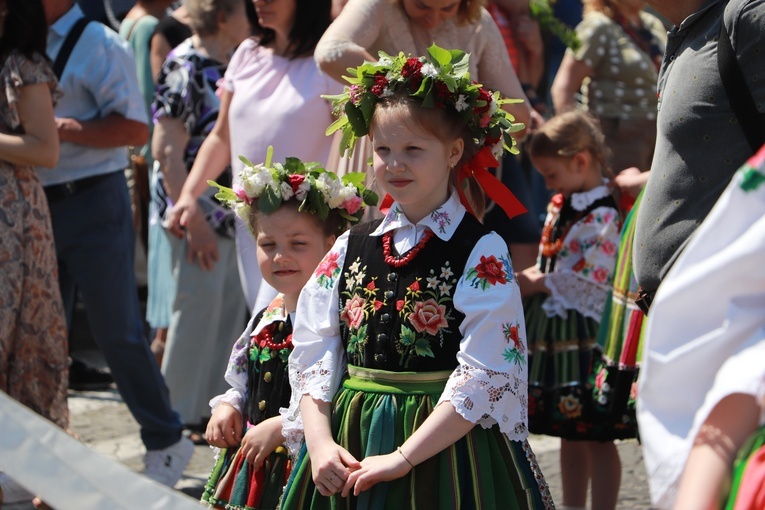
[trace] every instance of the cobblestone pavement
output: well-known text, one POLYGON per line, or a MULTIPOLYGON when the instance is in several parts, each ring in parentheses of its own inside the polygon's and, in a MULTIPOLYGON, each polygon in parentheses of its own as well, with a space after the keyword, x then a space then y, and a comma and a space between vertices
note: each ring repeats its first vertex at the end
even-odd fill
MULTIPOLYGON (((70 392, 71 428, 83 441, 97 451, 114 458, 137 471, 141 469, 144 450, 139 437, 138 426, 125 406, 116 390, 99 392, 70 392)), ((651 508, 640 448, 635 440, 617 443, 622 462, 622 484, 617 508, 628 510, 651 508)), ((200 497, 208 474, 213 464, 213 452, 209 446, 197 446, 183 477, 175 488, 195 498, 200 497)), ((550 487, 555 501, 561 501, 561 482, 558 461, 559 441, 555 438, 532 436, 530 441, 550 487)))

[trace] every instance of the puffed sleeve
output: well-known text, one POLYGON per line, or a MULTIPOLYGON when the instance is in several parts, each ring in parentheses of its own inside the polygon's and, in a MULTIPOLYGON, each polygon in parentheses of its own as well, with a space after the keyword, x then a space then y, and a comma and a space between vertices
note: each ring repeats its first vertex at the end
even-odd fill
POLYGON ((458 281, 454 296, 454 306, 466 316, 460 327, 463 337, 457 357, 459 364, 448 380, 439 403, 449 401, 462 417, 485 428, 498 424, 501 430, 512 440, 523 440, 528 436, 527 423, 527 351, 524 318, 519 287, 515 279, 507 246, 500 236, 493 232, 481 238, 470 255, 464 273, 458 281))
POLYGON ((262 314, 256 314, 249 322, 244 331, 233 345, 229 361, 224 376, 224 378, 231 387, 223 394, 217 396, 210 400, 209 404, 213 412, 223 401, 230 404, 242 413, 245 399, 248 375, 247 370, 251 339, 251 335, 258 321, 262 314))
POLYGON ((301 292, 296 310, 293 331, 293 350, 289 358, 289 378, 292 391, 289 409, 281 409, 283 432, 290 453, 296 457, 303 440, 304 430, 299 408, 300 401, 304 395, 310 395, 313 399, 330 402, 339 388, 346 366, 346 361, 340 336, 338 283, 344 263, 348 242, 348 232, 340 236, 333 247, 325 256, 301 292))
POLYGON ((13 50, 7 57, 0 71, 0 77, 9 109, 10 128, 17 129, 22 124, 17 108, 21 88, 40 83, 47 83, 51 91, 51 95, 54 105, 61 95, 56 78, 49 64, 40 54, 34 54, 30 60, 17 50, 13 50))
MULTIPOLYGON (((390 8, 391 0, 350 0, 343 8, 340 14, 326 30, 316 47, 314 57, 317 63, 337 61, 347 50, 369 50, 374 42, 378 40, 386 17, 385 13, 390 8)), ((369 51, 376 57, 373 51, 369 51)))
POLYGON ((564 243, 557 257, 555 271, 546 275, 545 284, 550 291, 550 295, 541 306, 549 316, 558 315, 565 318, 568 309, 572 309, 599 322, 602 317, 608 293, 612 285, 619 242, 620 224, 618 212, 610 207, 598 207, 572 226, 565 238, 564 243))

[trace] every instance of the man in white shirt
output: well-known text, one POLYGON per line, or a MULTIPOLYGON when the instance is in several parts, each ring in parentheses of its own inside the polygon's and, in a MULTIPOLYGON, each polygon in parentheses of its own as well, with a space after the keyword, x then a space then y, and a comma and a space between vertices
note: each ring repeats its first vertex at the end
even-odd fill
MULTIPOLYGON (((70 324, 76 288, 82 297, 93 336, 100 347, 124 401, 141 427, 141 437, 147 450, 144 474, 171 487, 178 481, 193 452, 193 444, 182 436, 183 423, 171 408, 166 385, 143 334, 134 270, 134 234, 130 202, 124 171, 128 163, 125 145, 143 145, 148 139, 147 115, 138 86, 133 56, 126 43, 112 30, 97 22, 91 22, 85 28, 73 49, 60 78, 60 86, 64 94, 57 104, 55 111, 61 144, 61 156, 57 168, 39 172, 50 206, 59 267, 59 284, 70 324)), ((84 14, 73 0, 44 0, 48 29, 47 54, 54 62, 70 30, 84 14)))

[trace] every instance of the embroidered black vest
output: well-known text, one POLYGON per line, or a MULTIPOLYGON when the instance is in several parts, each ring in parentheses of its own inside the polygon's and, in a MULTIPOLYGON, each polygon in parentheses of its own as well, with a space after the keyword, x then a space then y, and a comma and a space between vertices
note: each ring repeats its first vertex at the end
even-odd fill
MULTIPOLYGON (((246 415, 249 422, 253 424, 258 424, 266 419, 279 415, 279 407, 289 407, 291 393, 287 368, 289 354, 292 348, 284 348, 278 351, 257 345, 261 337, 257 336, 251 339, 247 368, 248 374, 246 397, 246 415)), ((291 322, 288 318, 285 322, 277 321, 266 327, 271 329, 273 337, 273 343, 277 344, 285 341, 292 332, 291 322)))
POLYGON ((471 215, 466 214, 451 239, 445 242, 436 236, 432 237, 412 261, 397 269, 385 263, 381 236, 370 236, 382 220, 356 226, 351 229, 347 253, 338 289, 341 315, 341 335, 349 364, 382 370, 423 372, 453 369, 457 365, 456 357, 462 337, 459 328, 465 316, 454 308, 453 299, 458 280, 463 276, 468 258, 479 239, 490 232, 471 215))

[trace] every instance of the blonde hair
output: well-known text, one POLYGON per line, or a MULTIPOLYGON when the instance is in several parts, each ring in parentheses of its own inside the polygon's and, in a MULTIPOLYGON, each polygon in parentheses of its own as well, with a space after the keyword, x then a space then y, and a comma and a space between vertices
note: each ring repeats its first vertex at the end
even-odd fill
POLYGON ((219 14, 223 13, 227 15, 235 11, 238 6, 242 4, 244 0, 184 0, 183 4, 186 9, 188 16, 188 24, 194 33, 201 36, 215 35, 218 31, 219 14))
POLYGON ((555 116, 549 120, 538 130, 534 133, 528 143, 528 152, 531 157, 556 157, 571 158, 578 153, 588 151, 599 165, 602 176, 610 180, 614 178, 609 163, 610 151, 605 144, 605 138, 597 119, 591 115, 580 110, 573 110, 555 116))
MULTIPOLYGON (((457 23, 463 25, 477 22, 481 17, 481 9, 487 5, 487 0, 461 0, 456 16, 457 20, 457 23)), ((392 0, 400 4, 404 0, 392 0)))
MULTIPOLYGON (((471 160, 481 147, 474 140, 466 122, 462 116, 454 110, 445 108, 424 108, 420 100, 410 96, 407 90, 401 90, 388 97, 381 98, 376 105, 370 124, 369 131, 371 139, 376 118, 379 112, 384 111, 389 114, 398 115, 412 122, 414 126, 436 138, 443 143, 449 143, 458 138, 462 139, 464 143, 463 153, 458 163, 451 169, 450 178, 450 184, 456 189, 458 185, 458 172, 461 166, 471 160)), ((486 206, 485 192, 473 176, 465 180, 467 187, 464 192, 476 217, 481 220, 485 212, 486 206)))

